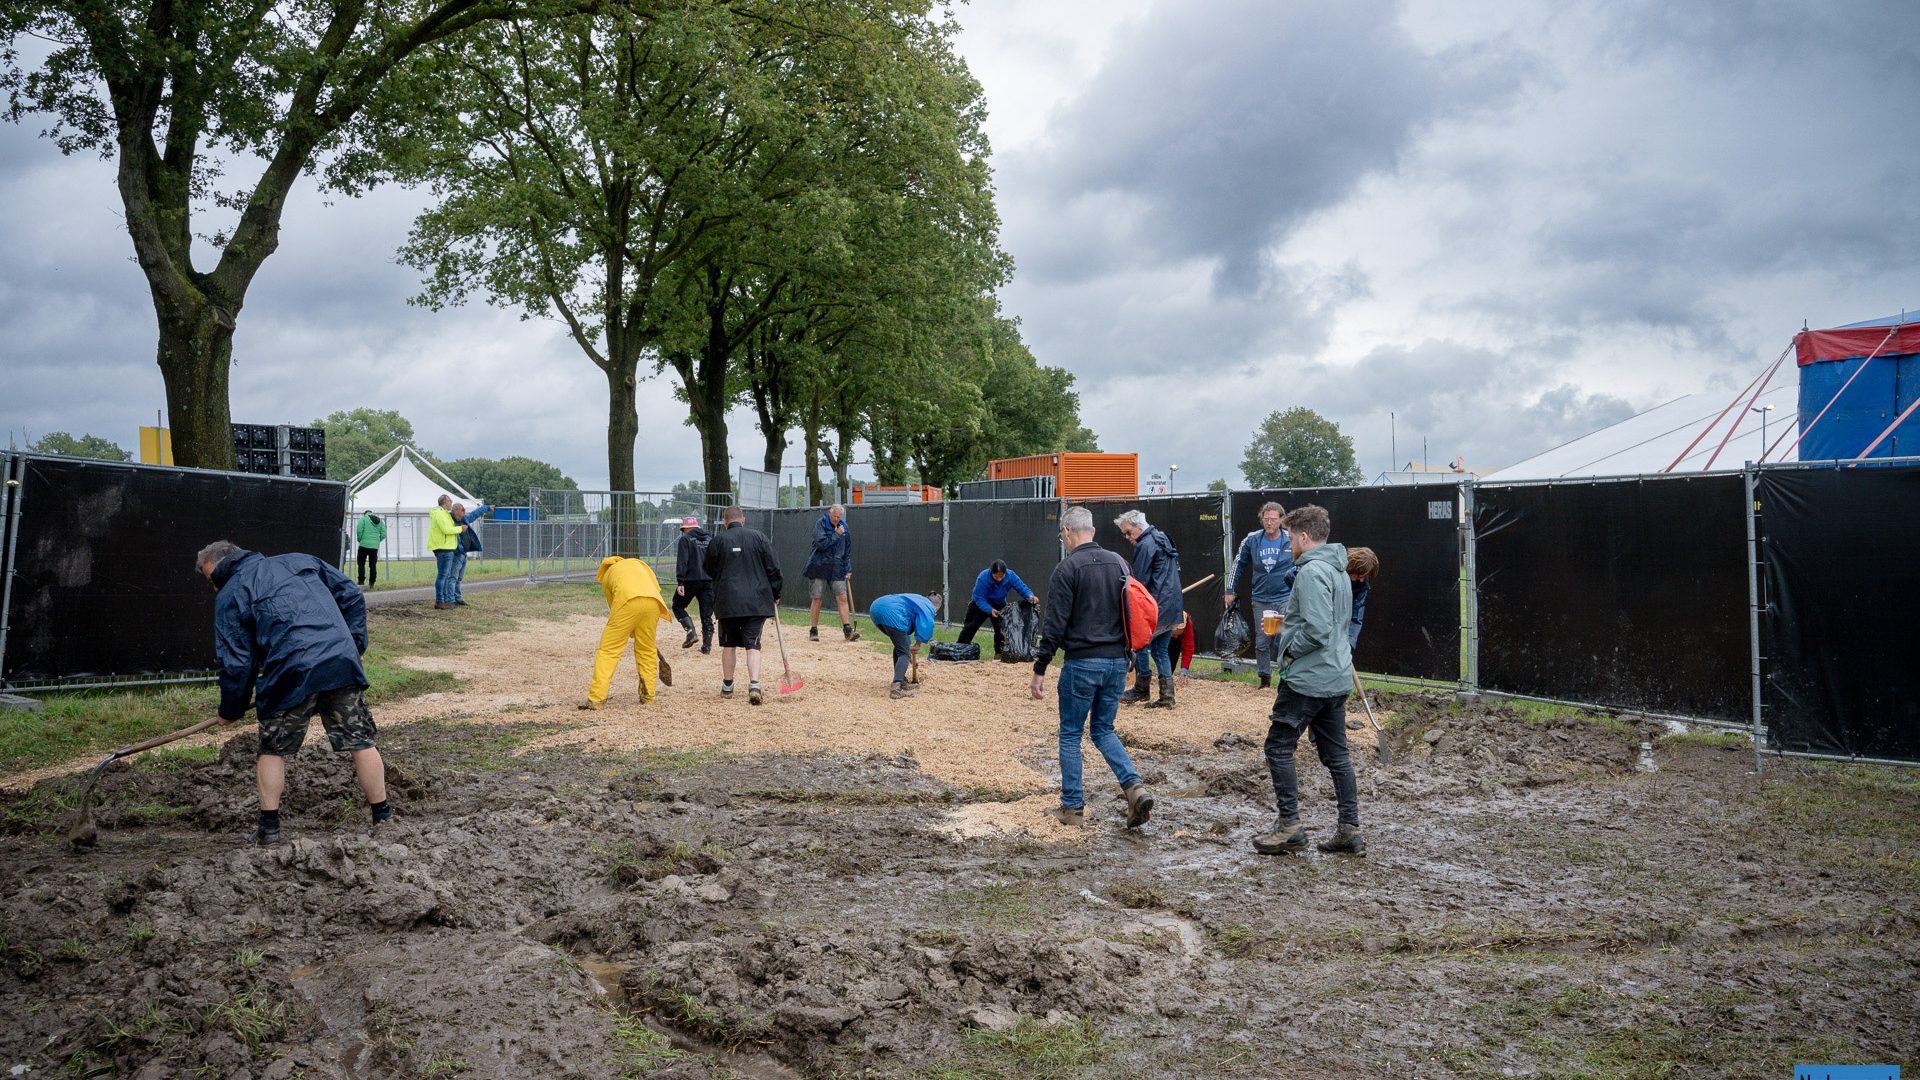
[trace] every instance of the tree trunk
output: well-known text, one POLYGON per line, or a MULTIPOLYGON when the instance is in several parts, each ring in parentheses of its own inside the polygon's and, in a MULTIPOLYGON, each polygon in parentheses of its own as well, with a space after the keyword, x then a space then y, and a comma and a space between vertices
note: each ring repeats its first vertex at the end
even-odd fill
POLYGON ((820 427, 815 419, 808 419, 803 428, 807 497, 809 505, 820 505, 824 497, 824 487, 820 475, 820 467, 823 450, 820 427))
POLYGON ((607 430, 609 488, 615 492, 611 520, 605 524, 610 529, 609 553, 629 557, 641 557, 638 523, 633 499, 630 493, 635 487, 634 448, 638 429, 636 364, 613 359, 607 370, 609 385, 609 412, 607 430))
POLYGON ((201 304, 181 320, 161 319, 156 361, 162 372, 175 463, 188 467, 230 470, 236 465, 232 434, 229 394, 234 326, 231 320, 221 318, 213 304, 201 304))

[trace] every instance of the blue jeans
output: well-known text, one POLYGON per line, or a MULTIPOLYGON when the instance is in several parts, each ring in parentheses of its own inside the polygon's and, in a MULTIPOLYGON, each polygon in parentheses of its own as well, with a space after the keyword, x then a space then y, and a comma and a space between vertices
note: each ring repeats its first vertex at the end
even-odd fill
POLYGON ((1091 714, 1091 738, 1124 789, 1140 780, 1129 757, 1113 728, 1120 697, 1125 689, 1126 661, 1123 657, 1099 659, 1068 659, 1063 663, 1058 684, 1059 724, 1059 753, 1062 777, 1061 806, 1072 808, 1084 806, 1081 736, 1091 714))
POLYGON ((1172 628, 1155 632, 1148 646, 1135 653, 1133 666, 1137 677, 1147 675, 1149 655, 1162 681, 1171 678, 1173 674, 1170 647, 1172 628))
POLYGON ((456 551, 452 549, 434 551, 436 563, 435 594, 435 602, 452 603, 452 578, 456 551))
POLYGON ((467 567, 468 553, 463 550, 455 549, 450 579, 451 602, 458 603, 462 602, 461 584, 467 567))

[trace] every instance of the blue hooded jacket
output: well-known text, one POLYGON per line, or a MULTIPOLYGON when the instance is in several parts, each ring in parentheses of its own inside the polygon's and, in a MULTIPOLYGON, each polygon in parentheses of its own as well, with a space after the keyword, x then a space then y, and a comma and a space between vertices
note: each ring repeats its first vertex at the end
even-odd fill
POLYGON ((888 594, 873 601, 869 610, 869 616, 875 625, 880 628, 906 632, 911 637, 923 642, 929 641, 933 638, 936 613, 932 601, 922 594, 888 594))
POLYGON ((993 581, 991 569, 983 570, 977 578, 971 594, 972 603, 983 612, 989 613, 1003 606, 1010 592, 1018 592, 1025 600, 1034 600, 1034 594, 1012 569, 1005 570, 1005 580, 998 582, 993 581))
POLYGON ((1184 611, 1179 556, 1170 539, 1158 527, 1149 526, 1138 535, 1130 570, 1150 592, 1158 606, 1158 619, 1156 631, 1168 631, 1182 624, 1184 611))
MULTIPOLYGON (((844 532, 836 532, 828 514, 824 512, 812 531, 810 557, 802 575, 810 579, 841 580, 852 572, 851 557, 851 530, 847 527, 844 532)), ((848 521, 843 517, 841 524, 846 527, 848 521)))
POLYGON ((368 685, 360 658, 367 646, 365 601, 354 582, 328 563, 308 554, 288 554, 270 557, 239 548, 225 558, 215 568, 211 578, 219 589, 214 612, 216 654, 221 692, 218 716, 229 721, 240 719, 252 703, 262 716, 284 711, 321 692, 368 685))

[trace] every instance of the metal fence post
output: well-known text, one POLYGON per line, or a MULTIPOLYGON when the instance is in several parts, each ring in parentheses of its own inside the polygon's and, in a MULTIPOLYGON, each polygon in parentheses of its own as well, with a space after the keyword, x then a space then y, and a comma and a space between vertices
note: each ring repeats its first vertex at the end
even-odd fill
POLYGON ((1763 771, 1763 752, 1765 736, 1763 721, 1763 691, 1760 646, 1759 570, 1760 558, 1756 524, 1757 511, 1756 492, 1757 469, 1754 463, 1748 460, 1743 469, 1748 555, 1749 615, 1752 700, 1752 738, 1754 749, 1756 774, 1763 771))
MULTIPOLYGON (((1223 535, 1221 556, 1222 562, 1223 592, 1232 592, 1236 583, 1233 576, 1235 571, 1237 558, 1236 533, 1231 513, 1232 491, 1229 489, 1220 493, 1223 535)), ((1222 670, 1231 673, 1238 670, 1233 657, 1222 657, 1220 664, 1222 670)))
POLYGON ((1467 700, 1477 700, 1480 693, 1478 619, 1477 538, 1474 519, 1475 509, 1474 482, 1470 480, 1457 485, 1463 537, 1461 548, 1462 635, 1465 646, 1465 660, 1461 696, 1467 700))
POLYGON ((11 457, 6 462, 6 468, 0 470, 0 480, 4 481, 6 498, 0 500, 8 519, 8 526, 5 530, 7 538, 3 561, 0 565, 0 619, 0 685, 5 685, 5 660, 10 616, 11 598, 15 574, 15 559, 25 487, 26 461, 25 457, 11 457))
POLYGON ((942 621, 951 623, 950 613, 952 606, 950 555, 950 517, 947 500, 943 498, 941 512, 942 558, 942 594, 943 604, 942 621))

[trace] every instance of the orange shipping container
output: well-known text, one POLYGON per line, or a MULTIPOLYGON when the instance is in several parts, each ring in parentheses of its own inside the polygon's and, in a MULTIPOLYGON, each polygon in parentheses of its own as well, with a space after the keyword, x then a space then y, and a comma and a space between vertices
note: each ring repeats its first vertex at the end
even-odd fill
POLYGON ((1084 499, 1137 497, 1139 493, 1138 453, 1059 453, 990 461, 988 478, 995 480, 1037 476, 1052 476, 1055 481, 1055 494, 1062 499, 1084 499))

